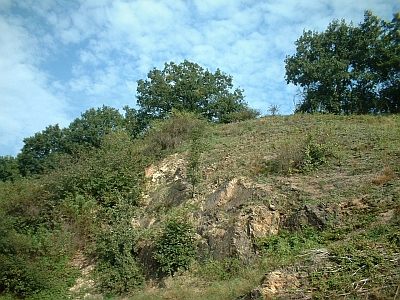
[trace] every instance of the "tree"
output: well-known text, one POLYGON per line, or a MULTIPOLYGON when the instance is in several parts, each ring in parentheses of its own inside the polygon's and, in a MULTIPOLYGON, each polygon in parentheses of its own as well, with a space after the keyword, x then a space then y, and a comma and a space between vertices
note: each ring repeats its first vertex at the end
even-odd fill
POLYGON ((275 104, 274 105, 270 105, 270 106, 267 111, 269 112, 271 116, 275 116, 279 114, 279 112, 280 106, 275 104))
POLYGON ((83 113, 80 117, 71 122, 68 128, 61 129, 58 124, 54 126, 50 125, 44 131, 36 133, 34 136, 24 139, 24 145, 20 153, 17 157, 19 169, 22 176, 28 176, 34 174, 42 174, 45 170, 53 168, 58 162, 58 156, 63 154, 72 155, 80 155, 82 151, 87 151, 94 148, 100 148, 105 135, 120 129, 124 129, 126 124, 124 116, 120 114, 118 110, 107 106, 96 109, 92 108, 83 113))
POLYGON ((223 73, 218 68, 215 73, 205 70, 197 64, 185 60, 184 62, 178 65, 172 62, 166 63, 163 70, 159 70, 155 68, 148 73, 146 80, 139 80, 137 90, 138 118, 144 127, 153 119, 163 119, 169 115, 173 109, 180 111, 188 111, 198 113, 210 121, 225 123, 232 121, 232 117, 234 113, 238 113, 247 109, 247 105, 244 101, 243 90, 239 89, 233 89, 232 77, 223 73))
POLYGON ((19 173, 18 164, 16 158, 6 155, 8 156, 0 156, 0 181, 7 182, 5 181, 10 181, 12 182, 19 177, 19 173))
POLYGON ((391 23, 389 22, 382 21, 385 34, 382 40, 385 47, 382 47, 382 52, 380 55, 381 59, 378 67, 382 81, 382 87, 380 91, 380 97, 382 101, 380 103, 381 107, 380 109, 387 112, 400 112, 400 12, 395 14, 391 23))
POLYGON ((83 113, 80 118, 75 119, 69 126, 67 130, 66 136, 68 147, 68 152, 71 153, 80 149, 95 148, 100 148, 103 137, 111 132, 124 128, 125 123, 124 116, 119 113, 118 109, 103 105, 101 108, 96 109, 92 108, 83 113))
POLYGON ((21 175, 26 176, 33 174, 39 174, 43 173, 45 169, 49 168, 53 165, 52 160, 56 153, 60 153, 64 152, 66 148, 65 141, 65 130, 61 129, 58 124, 53 126, 51 125, 41 132, 36 133, 34 136, 24 139, 24 145, 21 151, 17 156, 18 164, 21 175))
POLYGON ((296 41, 296 54, 285 58, 286 72, 285 77, 288 84, 292 83, 300 87, 303 98, 296 110, 303 112, 315 112, 345 114, 359 113, 399 112, 399 54, 400 50, 399 41, 399 30, 400 18, 398 13, 391 23, 380 20, 369 11, 365 11, 364 22, 357 27, 342 21, 335 20, 329 24, 326 31, 322 33, 307 31, 296 41))

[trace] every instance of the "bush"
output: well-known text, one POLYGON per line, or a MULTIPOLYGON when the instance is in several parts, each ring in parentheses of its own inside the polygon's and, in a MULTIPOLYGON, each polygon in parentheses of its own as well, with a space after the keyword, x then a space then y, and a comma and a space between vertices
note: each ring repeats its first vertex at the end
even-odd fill
POLYGON ((333 155, 328 143, 325 142, 322 138, 319 140, 315 139, 313 134, 308 134, 305 140, 290 140, 282 141, 274 147, 279 150, 279 155, 267 164, 267 170, 280 173, 291 174, 296 172, 305 173, 317 170, 320 167, 328 162, 328 157, 333 155))
POLYGON ((228 120, 231 122, 241 122, 243 121, 255 119, 261 115, 260 111, 258 110, 246 107, 240 111, 231 113, 227 119, 228 122, 228 120))
POLYGON ((82 153, 78 160, 72 159, 66 159, 61 162, 59 168, 44 177, 43 180, 46 189, 51 197, 56 198, 67 198, 82 195, 90 199, 94 199, 103 206, 112 207, 114 204, 115 197, 110 196, 116 191, 126 198, 135 201, 139 185, 142 179, 143 161, 136 152, 137 150, 126 132, 113 132, 104 137, 102 147, 87 153, 82 153))
POLYGON ((68 290, 68 285, 72 284, 76 274, 67 266, 67 262, 73 254, 74 250, 70 243, 71 239, 71 233, 61 229, 61 224, 52 220, 53 208, 52 203, 46 200, 44 188, 34 180, 20 180, 13 183, 1 183, 0 189, 0 295, 12 295, 17 298, 34 299, 54 299, 56 295, 59 300, 68 290), (44 295, 53 295, 48 297, 44 295))
POLYGON ((315 140, 312 134, 309 134, 305 143, 302 150, 302 157, 301 161, 297 163, 300 170, 304 172, 312 171, 318 169, 318 167, 322 165, 327 163, 327 156, 330 154, 327 146, 324 142, 320 142, 315 140))
POLYGON ((127 199, 115 195, 116 199, 114 200, 117 204, 112 208, 106 208, 101 218, 105 223, 101 232, 99 232, 96 238, 96 245, 95 254, 98 258, 98 263, 96 267, 95 273, 99 286, 100 290, 110 294, 124 294, 132 291, 144 283, 144 274, 142 269, 136 258, 136 245, 139 237, 140 229, 132 226, 131 222, 134 212, 134 208, 127 199))
POLYGON ((160 265, 159 271, 170 276, 180 269, 188 269, 196 254, 197 248, 195 241, 193 227, 184 215, 179 216, 174 216, 167 220, 162 231, 161 235, 157 238, 153 255, 156 260, 160 265))
POLYGON ((155 121, 150 124, 150 128, 146 134, 144 142, 147 144, 145 154, 158 155, 162 151, 169 151, 175 149, 184 142, 189 140, 194 129, 204 124, 200 117, 194 113, 174 111, 169 117, 161 121, 155 121))

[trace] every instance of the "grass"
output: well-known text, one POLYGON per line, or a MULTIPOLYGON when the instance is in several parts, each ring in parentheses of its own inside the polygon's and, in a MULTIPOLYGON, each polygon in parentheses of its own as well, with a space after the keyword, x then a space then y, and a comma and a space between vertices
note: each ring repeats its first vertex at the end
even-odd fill
MULTIPOLYGON (((202 179, 197 188, 204 196, 209 192, 210 186, 215 186, 235 177, 245 178, 255 184, 268 185, 270 192, 267 200, 278 204, 279 210, 289 212, 306 204, 335 203, 349 205, 347 221, 321 232, 310 229, 295 233, 283 231, 278 235, 255 241, 261 257, 239 271, 227 274, 219 263, 212 262, 197 266, 172 278, 161 288, 152 287, 134 294, 130 299, 232 299, 248 293, 259 285, 263 274, 276 270, 286 271, 295 268, 306 268, 311 274, 302 287, 303 292, 317 299, 365 299, 370 296, 374 299, 393 299, 399 280, 398 250, 399 244, 400 170, 400 118, 396 116, 345 116, 323 115, 295 115, 269 117, 233 124, 207 126, 203 136, 207 149, 201 158, 202 179), (300 167, 310 133, 313 138, 311 142, 324 148, 322 161, 308 169, 303 169, 291 163, 298 160, 300 167), (322 266, 310 265, 309 258, 315 249, 327 249, 329 256, 322 266), (385 219, 382 214, 394 211, 395 215, 385 219), (276 165, 271 169, 271 163, 276 165)), ((286 292, 295 294, 299 290, 286 292)))
MULTIPOLYGON (((322 232, 308 226, 297 232, 283 230, 277 235, 270 235, 253 241, 258 257, 246 264, 235 258, 228 258, 222 261, 207 260, 194 262, 185 272, 181 271, 157 281, 148 280, 145 286, 135 287, 134 291, 115 299, 234 299, 259 287, 264 275, 273 272, 295 276, 301 271, 310 275, 303 276, 296 288, 281 290, 281 294, 270 294, 271 298, 292 297, 299 294, 319 299, 393 299, 400 282, 399 250, 400 246, 400 116, 359 116, 305 115, 300 114, 289 116, 274 116, 230 124, 204 125, 199 142, 205 146, 198 160, 200 178, 196 183, 196 194, 177 206, 167 198, 170 182, 166 181, 158 185, 148 183, 152 190, 143 192, 154 196, 151 202, 141 201, 135 213, 135 220, 155 222, 150 229, 142 229, 141 242, 154 242, 154 237, 163 227, 163 222, 175 211, 190 206, 191 221, 195 222, 202 213, 197 211, 207 197, 229 180, 236 178, 254 190, 263 190, 258 199, 257 192, 237 210, 233 209, 232 214, 245 212, 246 208, 254 204, 272 206, 284 216, 289 216, 308 205, 324 204, 331 207, 337 206, 341 216, 340 222, 333 222, 322 232)), ((164 160, 173 160, 173 154, 187 160, 191 144, 190 133, 170 121, 135 146, 143 148, 143 154, 149 163, 159 164, 164 160)), ((33 202, 31 206, 41 208, 39 185, 30 184, 25 196, 24 190, 17 192, 3 188, 3 199, 12 199, 19 204, 33 202), (38 195, 28 192, 37 190, 38 195)), ((79 195, 70 195, 71 206, 66 206, 57 215, 65 219, 64 214, 71 216, 79 195)), ((134 166, 135 156, 126 154, 123 166, 127 170, 134 166)), ((196 128, 200 123, 183 115, 178 121, 196 128)), ((88 207, 86 216, 81 217, 82 224, 76 224, 84 232, 92 210, 88 207)), ((111 154, 105 151, 99 154, 98 170, 104 170, 103 157, 111 154)), ((20 220, 19 215, 20 211, 10 207, 16 221, 20 220)), ((120 156, 118 143, 111 158, 120 156)), ((235 215, 222 215, 228 220, 235 221, 235 215)), ((33 219, 34 211, 30 208, 28 216, 33 219)), ((5 295, 0 295, 0 299, 13 299, 5 295)), ((66 274, 68 281, 76 277, 66 274)))

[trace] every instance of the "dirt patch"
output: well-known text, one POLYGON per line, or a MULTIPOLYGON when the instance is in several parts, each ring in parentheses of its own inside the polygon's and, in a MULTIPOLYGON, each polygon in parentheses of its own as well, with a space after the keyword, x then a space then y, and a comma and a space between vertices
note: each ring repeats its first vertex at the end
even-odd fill
POLYGON ((94 290, 95 283, 93 279, 90 279, 90 273, 94 270, 95 266, 91 260, 85 257, 81 250, 77 252, 72 260, 69 265, 81 270, 81 276, 77 278, 74 285, 69 290, 71 294, 74 299, 102 299, 104 298, 100 295, 91 294, 90 291, 94 290))

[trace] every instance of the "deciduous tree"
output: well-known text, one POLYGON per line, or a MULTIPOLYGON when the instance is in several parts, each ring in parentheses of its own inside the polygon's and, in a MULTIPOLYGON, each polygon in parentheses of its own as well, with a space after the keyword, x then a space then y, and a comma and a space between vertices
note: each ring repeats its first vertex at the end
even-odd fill
POLYGON ((391 23, 384 21, 373 15, 371 11, 365 11, 364 22, 357 27, 342 21, 335 20, 329 24, 327 30, 321 33, 309 31, 304 31, 302 36, 296 42, 296 55, 286 56, 286 81, 300 87, 303 98, 295 110, 303 112, 315 112, 345 114, 358 113, 380 113, 385 112, 396 113, 400 111, 399 97, 400 85, 399 81, 400 59, 400 30, 400 15, 396 14, 391 23))
POLYGON ((247 105, 244 101, 243 90, 237 88, 233 89, 232 76, 226 75, 218 69, 213 73, 204 69, 197 64, 185 60, 182 64, 176 64, 172 62, 166 63, 163 70, 159 70, 155 68, 148 73, 146 80, 139 80, 137 90, 138 117, 144 125, 148 124, 149 120, 156 119, 162 119, 169 115, 173 109, 180 111, 188 111, 198 113, 210 121, 223 122, 230 122, 234 113, 237 113, 247 109, 247 105))

